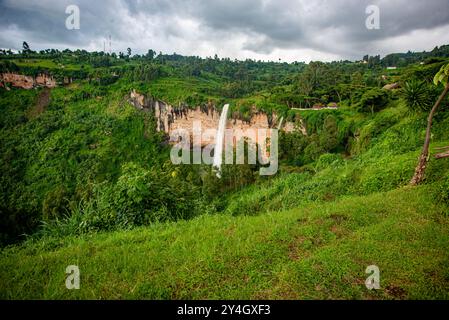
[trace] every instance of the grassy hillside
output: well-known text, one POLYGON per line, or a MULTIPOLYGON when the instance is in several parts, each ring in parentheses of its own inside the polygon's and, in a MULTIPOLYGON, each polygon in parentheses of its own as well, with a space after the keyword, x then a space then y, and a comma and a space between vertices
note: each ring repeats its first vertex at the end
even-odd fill
POLYGON ((336 202, 310 205, 284 212, 266 214, 252 217, 222 215, 205 215, 189 221, 156 225, 125 232, 105 233, 78 238, 48 239, 2 250, 0 262, 0 298, 43 299, 241 299, 449 299, 449 258, 446 251, 449 235, 448 206, 437 203, 430 196, 430 186, 415 188, 405 187, 394 191, 366 196, 345 198, 336 202), (81 275, 81 290, 66 290, 65 285, 65 267, 71 264, 79 265, 81 275), (377 265, 380 269, 382 291, 368 291, 364 284, 366 277, 365 270, 368 265, 377 265))

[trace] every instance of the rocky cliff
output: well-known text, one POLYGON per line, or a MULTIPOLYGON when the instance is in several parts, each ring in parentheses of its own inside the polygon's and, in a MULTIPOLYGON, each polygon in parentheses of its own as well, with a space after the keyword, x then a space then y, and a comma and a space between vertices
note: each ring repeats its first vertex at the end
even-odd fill
POLYGON ((12 73, 0 73, 0 86, 7 87, 11 86, 24 89, 31 89, 35 87, 41 87, 54 88, 56 85, 56 80, 52 77, 48 75, 44 74, 40 74, 35 77, 18 74, 12 73))
MULTIPOLYGON (((132 105, 138 109, 153 112, 156 118, 158 131, 162 131, 170 135, 174 130, 181 129, 188 130, 191 134, 193 131, 193 122, 200 122, 202 130, 213 129, 217 129, 220 117, 220 113, 214 105, 210 104, 199 106, 192 108, 182 104, 177 106, 173 106, 163 101, 137 93, 135 90, 132 90, 129 100, 132 105)), ((258 112, 254 110, 250 119, 246 121, 238 118, 237 114, 232 114, 227 122, 227 129, 239 129, 243 131, 250 129, 260 129, 277 128, 286 132, 290 132, 299 131, 306 135, 307 132, 301 119, 298 123, 287 121, 283 121, 274 113, 270 115, 263 112, 258 112)), ((204 146, 205 145, 214 141, 203 141, 204 146)))

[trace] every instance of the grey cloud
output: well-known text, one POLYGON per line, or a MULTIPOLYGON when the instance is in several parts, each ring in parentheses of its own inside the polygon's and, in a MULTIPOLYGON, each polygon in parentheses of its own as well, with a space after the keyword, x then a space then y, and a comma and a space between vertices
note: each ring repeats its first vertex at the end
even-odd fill
MULTIPOLYGON (((153 32, 156 38, 151 40, 147 47, 165 45, 169 37, 183 38, 187 35, 193 40, 187 53, 194 53, 199 41, 218 47, 225 34, 229 38, 239 35, 246 39, 242 44, 240 49, 268 55, 276 49, 307 49, 348 58, 359 57, 370 50, 377 50, 376 43, 408 34, 415 30, 432 30, 446 25, 449 31, 449 0, 412 1, 408 0, 308 0, 211 0, 207 1, 193 0, 150 0, 146 1, 128 0, 114 0, 105 2, 84 0, 45 0, 37 1, 15 0, 0 0, 0 27, 4 30, 17 29, 17 33, 27 39, 14 39, 11 32, 4 32, 0 36, 0 47, 20 47, 21 41, 26 40, 36 47, 43 43, 57 46, 86 47, 92 42, 99 42, 110 33, 116 42, 126 43, 131 47, 143 48, 142 35, 133 29, 153 32), (80 7, 82 15, 82 26, 80 31, 73 32, 65 28, 65 7, 69 4, 76 4, 80 7), (369 30, 365 28, 365 8, 371 4, 379 5, 380 10, 381 30, 369 30), (192 21, 199 25, 200 31, 178 24, 181 19, 192 21), (148 21, 152 21, 154 30, 145 30, 148 21)), ((172 51, 179 52, 178 48, 173 47, 172 51)))

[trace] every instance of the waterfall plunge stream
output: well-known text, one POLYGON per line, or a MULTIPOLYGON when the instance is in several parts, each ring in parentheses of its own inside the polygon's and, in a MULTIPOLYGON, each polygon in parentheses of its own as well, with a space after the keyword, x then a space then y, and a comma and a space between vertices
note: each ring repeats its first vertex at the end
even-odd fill
POLYGON ((218 129, 216 134, 215 143, 214 155, 213 162, 213 167, 217 169, 217 177, 220 177, 220 174, 222 162, 223 147, 224 143, 226 125, 229 106, 229 104, 224 105, 224 106, 220 117, 218 129))

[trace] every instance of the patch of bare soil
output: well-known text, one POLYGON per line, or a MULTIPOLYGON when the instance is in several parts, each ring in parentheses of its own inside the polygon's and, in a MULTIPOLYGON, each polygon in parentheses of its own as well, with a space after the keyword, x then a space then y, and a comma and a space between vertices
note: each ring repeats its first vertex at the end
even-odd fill
POLYGON ((45 111, 46 107, 50 104, 50 98, 51 90, 52 89, 44 87, 38 96, 35 106, 29 111, 29 118, 33 118, 36 117, 45 111))

